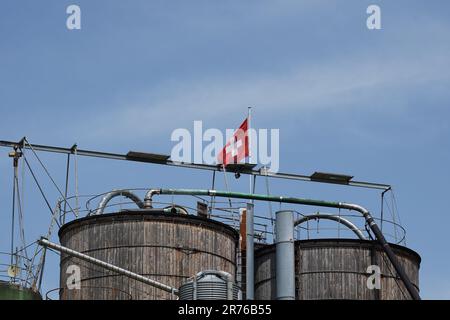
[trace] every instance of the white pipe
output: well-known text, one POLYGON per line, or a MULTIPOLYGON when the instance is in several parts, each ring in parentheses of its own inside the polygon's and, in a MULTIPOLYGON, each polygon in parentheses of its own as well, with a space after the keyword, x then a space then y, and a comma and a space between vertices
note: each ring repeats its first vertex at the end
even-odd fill
POLYGON ((99 204, 97 209, 95 212, 96 215, 100 215, 103 214, 104 210, 106 207, 109 201, 115 197, 119 196, 123 196, 128 198, 135 202, 138 207, 142 209, 144 205, 140 198, 129 190, 115 190, 108 193, 104 196, 99 204))
POLYGON ((280 211, 276 212, 276 300, 295 300, 295 269, 294 234, 294 222, 293 211, 280 211))
POLYGON ((357 235, 359 239, 363 240, 367 240, 366 239, 363 234, 358 228, 357 226, 350 221, 342 217, 336 215, 326 214, 311 214, 313 215, 308 215, 301 218, 300 218, 294 222, 294 226, 296 226, 310 220, 321 219, 332 220, 342 224, 346 226, 357 235))
POLYGON ((247 203, 246 218, 246 300, 254 300, 254 207, 252 203, 247 203))

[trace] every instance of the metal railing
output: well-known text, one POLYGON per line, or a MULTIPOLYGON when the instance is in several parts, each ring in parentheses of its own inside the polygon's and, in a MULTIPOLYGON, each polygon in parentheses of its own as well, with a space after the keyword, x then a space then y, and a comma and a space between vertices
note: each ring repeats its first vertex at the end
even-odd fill
MULTIPOLYGON (((152 204, 155 208, 166 208, 171 206, 180 205, 187 210, 189 214, 197 215, 197 208, 191 205, 197 201, 205 203, 208 208, 208 217, 228 225, 238 230, 240 223, 239 209, 245 207, 246 201, 226 200, 217 201, 213 198, 204 196, 177 196, 165 195, 170 198, 170 201, 153 201, 152 204)), ((355 238, 353 232, 338 223, 334 223, 317 220, 318 221, 310 221, 296 227, 296 239, 333 238, 343 239, 350 238, 355 238)), ((65 211, 61 209, 59 216, 59 224, 63 224, 77 218, 92 215, 96 213, 98 204, 100 203, 102 198, 111 191, 93 195, 83 195, 76 197, 74 196, 66 198, 68 202, 83 204, 78 209, 73 206, 67 206, 75 209, 65 211)), ((254 215, 255 235, 256 240, 264 243, 273 242, 275 237, 274 230, 275 219, 270 217, 269 214, 260 214, 266 209, 256 208, 255 211, 260 213, 254 215)), ((398 222, 383 218, 374 217, 374 220, 383 227, 383 233, 390 242, 395 244, 406 245, 406 230, 398 222)), ((338 209, 333 215, 347 219, 356 225, 358 230, 362 232, 368 240, 373 239, 373 237, 365 224, 365 219, 360 215, 348 213, 343 213, 338 209)), ((138 209, 135 202, 121 197, 117 197, 105 206, 105 213, 118 212, 129 209, 138 209)), ((141 199, 149 188, 134 188, 130 189, 122 189, 138 194, 142 194, 141 199)), ((311 215, 296 211, 297 218, 311 215)), ((59 200, 59 207, 63 208, 64 200, 59 200)), ((314 211, 313 216, 319 213, 314 211)))
POLYGON ((22 287, 31 288, 35 282, 35 274, 37 266, 33 264, 33 260, 29 258, 22 254, 16 253, 13 254, 5 252, 0 252, 0 280, 14 284, 19 285, 22 287))
POLYGON ((63 300, 67 298, 69 291, 71 294, 71 300, 76 299, 83 299, 83 290, 88 290, 89 294, 93 292, 94 290, 98 292, 102 292, 108 296, 107 300, 131 300, 133 299, 131 294, 125 291, 118 288, 109 287, 103 286, 82 286, 78 289, 70 289, 63 287, 55 288, 50 290, 46 292, 45 297, 46 300, 58 300, 62 299, 63 300), (51 296, 56 294, 57 292, 59 296, 57 298, 51 296))

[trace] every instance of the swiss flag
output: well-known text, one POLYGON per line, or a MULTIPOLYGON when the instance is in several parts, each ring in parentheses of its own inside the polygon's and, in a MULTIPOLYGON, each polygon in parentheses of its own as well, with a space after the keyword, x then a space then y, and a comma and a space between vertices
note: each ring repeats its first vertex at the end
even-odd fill
POLYGON ((233 135, 231 139, 227 142, 225 146, 219 153, 217 157, 218 163, 225 165, 232 163, 237 164, 243 159, 250 155, 249 149, 248 128, 248 119, 247 117, 233 135))

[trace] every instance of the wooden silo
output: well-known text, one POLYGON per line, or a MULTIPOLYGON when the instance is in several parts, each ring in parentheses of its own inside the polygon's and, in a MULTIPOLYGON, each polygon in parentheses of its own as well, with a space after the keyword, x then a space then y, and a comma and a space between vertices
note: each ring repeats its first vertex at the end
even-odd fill
MULTIPOLYGON (((399 278, 394 276, 395 270, 382 249, 378 243, 373 241, 346 239, 318 239, 314 240, 296 240, 295 245, 295 267, 296 299, 301 300, 343 299, 362 300, 399 300, 410 299, 408 292, 399 278), (378 265, 381 270, 381 286, 379 290, 368 288, 367 281, 370 274, 366 269, 371 265, 378 265)), ((255 251, 255 299, 276 299, 275 245, 270 245, 255 251)), ((419 270, 421 259, 417 253, 410 249, 402 246, 391 244, 391 245, 406 273, 418 290, 419 288, 419 270)))
MULTIPOLYGON (((238 234, 233 228, 219 222, 195 216, 140 210, 92 216, 75 220, 61 227, 59 233, 60 241, 62 245, 96 258, 177 288, 189 278, 204 270, 219 270, 227 272, 235 276, 236 270, 236 253, 238 234)), ((60 265, 60 299, 85 299, 175 299, 171 294, 134 280, 64 254, 62 254, 60 265), (69 265, 80 266, 81 289, 68 289, 67 281, 71 274, 67 272, 69 265)))

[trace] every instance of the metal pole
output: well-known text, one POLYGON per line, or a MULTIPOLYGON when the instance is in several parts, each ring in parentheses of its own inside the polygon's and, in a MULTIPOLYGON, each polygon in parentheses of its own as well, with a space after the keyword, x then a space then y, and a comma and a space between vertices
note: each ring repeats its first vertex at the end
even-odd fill
POLYGON ((37 242, 42 246, 47 247, 83 260, 105 268, 109 270, 126 276, 130 278, 144 283, 150 285, 154 287, 173 294, 178 295, 178 289, 172 287, 143 276, 125 269, 118 267, 114 265, 92 257, 74 250, 57 244, 49 241, 43 237, 37 242))
POLYGON ((65 222, 67 205, 67 203, 68 188, 69 178, 70 162, 70 158, 71 154, 67 154, 67 158, 66 173, 65 188, 64 199, 63 218, 62 224, 66 223, 65 222))
POLYGON ((276 300, 295 300, 295 264, 294 241, 293 233, 294 231, 294 217, 292 211, 278 211, 276 214, 276 228, 277 232, 276 245, 276 300))
MULTIPOLYGON (((214 207, 214 200, 215 200, 211 195, 210 200, 211 204, 209 208, 209 215, 210 217, 213 213, 214 207)), ((216 174, 216 170, 213 171, 212 182, 212 189, 215 189, 215 182, 216 174)))
POLYGON ((13 266, 14 260, 13 262, 14 252, 14 240, 15 234, 14 236, 15 226, 15 212, 16 192, 16 186, 15 181, 17 168, 16 165, 16 158, 12 161, 14 161, 14 175, 13 188, 12 209, 11 228, 11 266, 13 266))
MULTIPOLYGON (((251 152, 251 142, 252 144, 251 137, 251 107, 248 107, 248 114, 247 119, 248 123, 247 130, 247 145, 249 150, 248 151, 248 161, 245 162, 248 163, 249 163, 253 156, 251 152)), ((253 176, 249 175, 249 192, 252 193, 252 177, 253 176)))
POLYGON ((247 203, 246 218, 246 296, 247 300, 254 300, 254 205, 250 203, 247 203))
MULTIPOLYGON (((159 159, 134 158, 123 154, 111 153, 88 150, 77 149, 77 155, 82 156, 104 158, 108 159, 121 160, 150 163, 181 167, 194 169, 207 170, 223 170, 218 165, 200 164, 178 162, 168 159, 163 162, 159 159)), ((311 182, 324 183, 331 183, 333 182, 325 181, 313 180, 310 176, 298 174, 286 173, 277 173, 271 172, 263 173, 259 170, 241 170, 240 174, 248 174, 258 176, 267 176, 273 178, 286 179, 311 182)), ((32 148, 36 151, 59 153, 65 154, 69 153, 73 153, 73 149, 52 146, 32 144, 23 145, 21 142, 0 141, 0 147, 19 147, 24 149, 28 149, 32 148)), ((357 181, 351 181, 340 185, 385 190, 391 187, 389 185, 385 184, 357 181)))
POLYGON ((19 157, 21 156, 21 152, 20 151, 19 152, 17 147, 14 147, 14 151, 10 153, 9 152, 9 157, 13 157, 13 186, 12 203, 12 207, 11 230, 11 266, 15 265, 14 264, 14 251, 15 229, 15 217, 16 193, 16 189, 18 195, 18 185, 16 183, 18 175, 18 167, 19 157))
POLYGON ((384 197, 385 193, 389 191, 390 190, 392 189, 390 188, 389 188, 385 190, 381 193, 381 222, 380 221, 381 230, 383 230, 384 213, 384 197))

